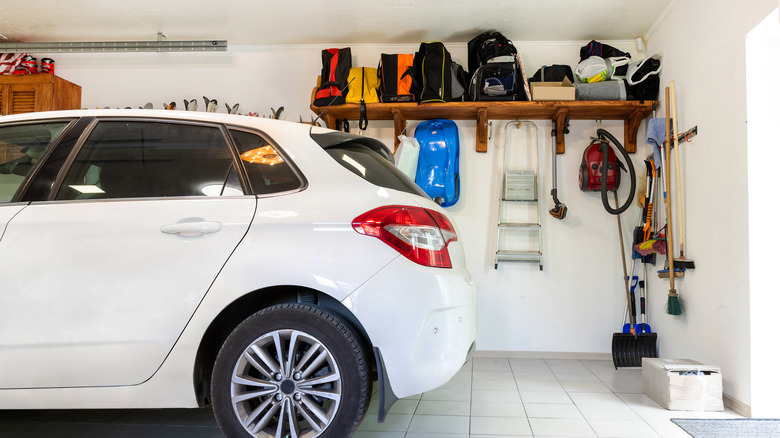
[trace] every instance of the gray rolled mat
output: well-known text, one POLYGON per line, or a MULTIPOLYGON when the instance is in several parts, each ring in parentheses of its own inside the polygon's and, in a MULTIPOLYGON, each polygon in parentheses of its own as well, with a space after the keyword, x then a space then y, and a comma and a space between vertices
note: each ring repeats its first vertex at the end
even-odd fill
POLYGON ((605 100, 614 101, 618 100, 625 101, 627 97, 625 83, 621 80, 616 80, 612 81, 608 81, 592 83, 579 83, 575 84, 575 99, 585 101, 605 100))

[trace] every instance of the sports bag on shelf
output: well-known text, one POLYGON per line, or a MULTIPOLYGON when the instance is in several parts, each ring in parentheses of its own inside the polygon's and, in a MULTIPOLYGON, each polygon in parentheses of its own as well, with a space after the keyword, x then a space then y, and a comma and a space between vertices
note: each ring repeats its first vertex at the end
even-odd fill
POLYGON ((516 63, 512 62, 492 62, 479 67, 473 74, 469 87, 469 97, 471 101, 504 101, 527 100, 525 93, 521 86, 523 80, 516 63))
POLYGON ((367 103, 379 103, 378 93, 379 83, 378 72, 376 68, 366 67, 350 68, 347 82, 350 84, 348 93, 346 95, 346 103, 361 103, 361 101, 367 103))
POLYGON ((377 69, 373 68, 359 67, 361 68, 351 68, 349 73, 348 82, 350 84, 346 99, 346 103, 355 103, 360 104, 359 115, 359 122, 358 126, 360 130, 365 130, 368 125, 367 108, 365 103, 375 103, 379 102, 378 92, 379 82, 378 73, 377 69))
POLYGON ((446 119, 435 119, 422 122, 416 127, 414 136, 420 145, 415 182, 433 199, 440 198, 442 207, 447 207, 453 205, 458 201, 460 189, 459 172, 459 138, 457 126, 454 121, 446 119))
POLYGON ((562 65, 555 64, 541 67, 529 80, 529 82, 560 82, 564 80, 564 78, 568 78, 570 82, 574 83, 574 78, 572 70, 569 65, 562 65))
POLYGON ((611 46, 593 40, 586 45, 581 47, 580 52, 580 62, 581 62, 592 56, 597 56, 602 58, 619 57, 624 57, 629 58, 631 57, 630 53, 621 51, 611 46))
POLYGON ((336 105, 345 103, 347 94, 348 76, 351 66, 351 48, 345 48, 339 49, 335 48, 322 50, 322 63, 321 82, 317 90, 313 104, 316 106, 336 105))
POLYGON ((497 58, 505 58, 498 61, 512 61, 517 55, 517 51, 512 42, 508 39, 498 32, 485 32, 471 39, 467 44, 468 58, 468 72, 473 75, 480 66, 497 58))
POLYGON ((473 101, 517 100, 522 101, 530 100, 530 91, 521 59, 513 43, 499 32, 485 32, 469 41, 467 47, 470 78, 469 83, 469 99, 473 101))
POLYGON ((414 58, 414 70, 415 96, 419 102, 449 102, 462 100, 465 93, 466 83, 466 73, 460 65, 452 61, 451 55, 441 42, 422 43, 414 58))
POLYGON ((583 83, 593 83, 618 79, 622 79, 626 76, 628 69, 629 57, 618 57, 602 58, 598 56, 591 56, 577 65, 574 72, 578 80, 583 83))
POLYGON ((414 96, 412 92, 413 82, 413 68, 414 54, 381 54, 380 62, 378 72, 380 83, 379 94, 381 102, 414 102, 414 96))

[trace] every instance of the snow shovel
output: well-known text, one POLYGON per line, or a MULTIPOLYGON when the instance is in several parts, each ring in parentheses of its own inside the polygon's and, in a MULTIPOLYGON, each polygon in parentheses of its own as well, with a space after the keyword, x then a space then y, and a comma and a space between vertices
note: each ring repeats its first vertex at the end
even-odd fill
MULTIPOLYGON (((616 369, 623 367, 641 367, 641 363, 642 357, 657 357, 655 350, 657 335, 656 333, 639 333, 635 330, 636 324, 636 315, 635 306, 633 306, 633 311, 629 313, 630 317, 629 333, 614 333, 612 340, 612 351, 613 363, 616 369)), ((626 266, 622 227, 620 215, 617 215, 618 227, 620 238, 626 296, 627 303, 631 306, 632 298, 626 266)), ((615 191, 616 203, 617 201, 617 195, 615 191)))

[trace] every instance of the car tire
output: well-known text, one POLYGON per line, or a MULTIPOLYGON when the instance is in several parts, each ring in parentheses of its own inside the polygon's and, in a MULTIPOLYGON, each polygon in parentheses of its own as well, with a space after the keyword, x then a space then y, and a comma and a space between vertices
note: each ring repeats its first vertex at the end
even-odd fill
POLYGON ((216 359, 212 375, 211 386, 212 406, 218 423, 226 437, 329 438, 341 438, 351 436, 364 417, 369 401, 371 389, 368 364, 363 346, 348 326, 331 314, 319 308, 302 304, 293 303, 273 306, 256 313, 241 323, 226 339, 216 359))

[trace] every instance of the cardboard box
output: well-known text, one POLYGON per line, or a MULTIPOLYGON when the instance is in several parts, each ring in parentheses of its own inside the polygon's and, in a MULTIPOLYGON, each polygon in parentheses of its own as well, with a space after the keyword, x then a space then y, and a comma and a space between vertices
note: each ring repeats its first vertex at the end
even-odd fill
POLYGON ((530 82, 532 98, 533 101, 571 101, 575 100, 575 88, 571 81, 567 78, 564 78, 564 80, 559 82, 530 82))
POLYGON ((720 368, 716 366, 705 365, 689 359, 672 359, 642 358, 642 373, 644 393, 662 406, 669 410, 694 411, 723 411, 722 384, 722 378, 720 368))

